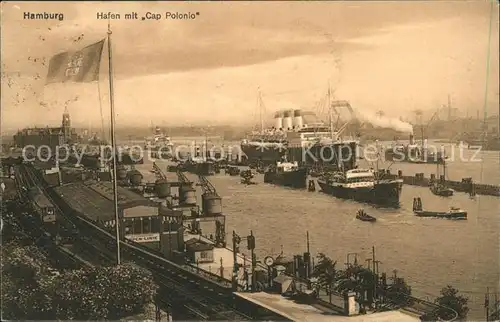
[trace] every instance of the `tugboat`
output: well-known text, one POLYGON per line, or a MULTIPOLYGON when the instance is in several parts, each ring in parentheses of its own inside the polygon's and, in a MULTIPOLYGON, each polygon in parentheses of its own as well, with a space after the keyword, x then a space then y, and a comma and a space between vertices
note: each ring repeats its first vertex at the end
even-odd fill
POLYGON ((446 197, 452 196, 454 194, 454 190, 445 186, 445 185, 439 182, 434 182, 430 187, 431 192, 436 195, 446 197))
POLYGON ((385 158, 387 161, 398 162, 414 163, 419 164, 438 164, 442 162, 443 158, 442 153, 438 152, 434 152, 430 151, 427 147, 427 140, 422 139, 422 144, 420 145, 415 142, 413 134, 411 134, 409 140, 409 144, 401 144, 394 142, 392 146, 386 149, 385 150, 385 158))
POLYGON ((227 166, 225 169, 225 173, 230 175, 231 176, 236 176, 240 174, 240 169, 238 167, 234 166, 227 166))
POLYGON ((376 220, 376 218, 367 214, 363 209, 359 209, 357 213, 356 218, 362 221, 371 222, 375 222, 376 220))
POLYGON ((432 193, 439 196, 448 197, 452 196, 454 194, 454 190, 450 188, 446 187, 445 183, 446 173, 446 164, 444 159, 442 159, 443 169, 443 175, 439 177, 439 163, 437 166, 437 172, 436 176, 438 176, 440 180, 433 180, 435 181, 430 184, 430 189, 432 193))
POLYGON ((413 211, 416 216, 421 217, 431 217, 448 219, 461 220, 467 220, 467 212, 459 208, 455 207, 450 207, 450 210, 445 212, 439 211, 427 211, 423 209, 421 198, 414 198, 413 205, 413 211))
POLYGON ((381 173, 375 174, 373 170, 369 169, 354 169, 343 172, 339 171, 325 173, 322 177, 317 180, 322 192, 333 195, 338 198, 347 199, 351 199, 357 201, 384 206, 393 207, 399 207, 399 201, 403 183, 402 179, 385 179, 381 173))
POLYGON ((264 174, 264 182, 279 185, 295 188, 301 189, 306 188, 307 168, 301 167, 298 166, 298 162, 288 162, 278 162, 274 165, 270 166, 264 174))
POLYGON ((248 185, 254 184, 256 183, 251 180, 254 178, 254 173, 253 175, 252 170, 248 169, 248 170, 241 171, 240 175, 242 179, 241 178, 241 183, 248 185))

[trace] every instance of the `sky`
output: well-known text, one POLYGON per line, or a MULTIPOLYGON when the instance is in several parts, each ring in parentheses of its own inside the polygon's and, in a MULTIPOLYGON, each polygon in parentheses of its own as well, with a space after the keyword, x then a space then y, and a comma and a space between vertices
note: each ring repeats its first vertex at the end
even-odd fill
POLYGON ((488 114, 498 114, 499 98, 499 40, 498 4, 493 4, 491 41, 489 46, 490 5, 489 1, 435 2, 375 2, 186 2, 182 3, 160 2, 136 3, 2 2, 1 33, 2 89, 1 123, 3 132, 34 125, 56 125, 60 123, 62 113, 67 106, 75 125, 99 128, 103 122, 108 125, 110 116, 107 44, 102 55, 100 82, 52 84, 44 86, 50 57, 60 52, 82 48, 106 37, 107 21, 96 18, 98 12, 122 13, 121 19, 111 21, 114 94, 117 126, 170 125, 198 124, 215 125, 224 124, 247 125, 259 122, 259 110, 269 119, 273 111, 298 108, 315 111, 318 101, 324 97, 330 86, 333 99, 348 100, 359 116, 373 115, 382 110, 387 118, 414 118, 414 110, 421 109, 429 116, 451 97, 452 106, 462 115, 475 115, 479 109, 482 113, 486 95, 488 114), (124 13, 137 12, 140 18, 147 12, 163 13, 168 12, 199 12, 195 20, 124 20, 124 13), (23 20, 23 12, 51 12, 64 14, 64 21, 23 20), (259 91, 262 96, 263 108, 256 103, 259 91))

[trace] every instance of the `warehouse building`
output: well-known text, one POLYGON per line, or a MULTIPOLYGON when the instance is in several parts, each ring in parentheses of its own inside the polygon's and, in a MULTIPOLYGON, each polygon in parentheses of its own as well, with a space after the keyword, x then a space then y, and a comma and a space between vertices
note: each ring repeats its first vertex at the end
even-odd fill
MULTIPOLYGON (((145 198, 136 193, 118 186, 118 203, 121 232, 121 237, 141 244, 162 252, 168 257, 174 253, 183 252, 184 248, 182 216, 180 212, 168 209, 159 203, 145 198)), ((114 234, 116 225, 114 207, 112 182, 103 181, 90 183, 78 182, 63 185, 55 188, 56 193, 73 209, 83 214, 114 234)))

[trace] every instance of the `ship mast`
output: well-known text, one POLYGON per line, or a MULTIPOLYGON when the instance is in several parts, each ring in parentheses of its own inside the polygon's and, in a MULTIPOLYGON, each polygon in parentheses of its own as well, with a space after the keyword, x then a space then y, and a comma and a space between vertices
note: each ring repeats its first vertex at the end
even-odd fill
POLYGON ((263 112, 262 110, 263 106, 262 98, 261 93, 259 88, 258 93, 258 102, 257 102, 259 109, 260 127, 260 132, 263 133, 264 129, 263 112))
POLYGON ((330 84, 328 85, 327 102, 328 106, 329 118, 330 131, 331 139, 334 140, 334 133, 333 114, 333 109, 331 101, 331 93, 330 84))
POLYGON ((443 175, 445 181, 446 179, 446 160, 443 159, 443 175))

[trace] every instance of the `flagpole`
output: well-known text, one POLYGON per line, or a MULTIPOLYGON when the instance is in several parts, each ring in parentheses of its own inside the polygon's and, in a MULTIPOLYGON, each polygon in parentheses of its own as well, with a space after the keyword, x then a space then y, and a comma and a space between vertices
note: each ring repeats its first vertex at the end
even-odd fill
POLYGON ((112 159, 113 170, 112 171, 113 197, 114 203, 116 235, 117 259, 117 265, 121 265, 120 238, 120 222, 118 205, 117 182, 117 166, 116 157, 117 151, 116 147, 115 126, 114 98, 113 85, 112 53, 111 44, 111 36, 112 32, 110 26, 110 22, 108 19, 108 30, 107 34, 108 44, 109 77, 109 87, 110 91, 109 96, 110 100, 111 122, 111 131, 112 159))

